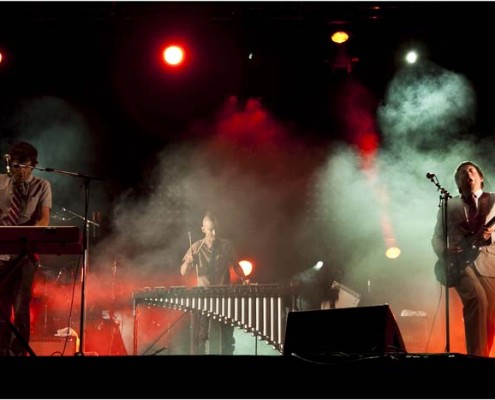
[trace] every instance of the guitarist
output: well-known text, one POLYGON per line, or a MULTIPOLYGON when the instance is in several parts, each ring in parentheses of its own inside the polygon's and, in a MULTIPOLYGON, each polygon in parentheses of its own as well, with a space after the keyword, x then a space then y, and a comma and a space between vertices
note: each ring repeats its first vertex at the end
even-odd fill
MULTIPOLYGON (((454 287, 463 304, 463 316, 467 354, 489 357, 495 334, 495 236, 493 224, 495 213, 495 193, 484 192, 484 176, 480 167, 471 161, 464 161, 457 166, 454 177, 460 195, 456 196, 449 201, 447 219, 447 236, 448 248, 446 252, 447 282, 441 275, 440 270, 435 272, 439 281, 448 287, 454 287)), ((432 238, 432 247, 439 259, 443 261, 445 244, 443 215, 443 210, 439 210, 432 238)), ((439 262, 443 269, 444 263, 439 262)))

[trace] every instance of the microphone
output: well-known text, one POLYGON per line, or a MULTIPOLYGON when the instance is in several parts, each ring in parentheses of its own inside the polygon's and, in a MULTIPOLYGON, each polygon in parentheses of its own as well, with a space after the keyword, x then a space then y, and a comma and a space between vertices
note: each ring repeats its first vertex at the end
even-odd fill
POLYGON ((5 154, 4 157, 4 159, 6 167, 6 172, 8 176, 12 176, 11 163, 11 159, 9 154, 5 154))
POLYGON ((428 172, 427 173, 426 175, 427 179, 431 179, 435 177, 436 175, 432 173, 428 172))

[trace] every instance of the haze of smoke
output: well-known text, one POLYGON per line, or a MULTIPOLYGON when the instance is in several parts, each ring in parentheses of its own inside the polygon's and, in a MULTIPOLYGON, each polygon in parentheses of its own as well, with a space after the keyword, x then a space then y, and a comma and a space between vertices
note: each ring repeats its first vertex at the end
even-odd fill
MULTIPOLYGON (((24 100, 18 104, 12 117, 12 129, 16 132, 18 140, 25 140, 30 142, 39 150, 39 168, 53 168, 56 172, 35 171, 37 175, 49 179, 52 185, 54 204, 53 209, 55 213, 63 207, 73 211, 79 214, 83 214, 85 200, 82 179, 70 175, 79 173, 90 176, 94 174, 93 165, 98 152, 95 152, 91 129, 82 113, 74 106, 62 99, 50 96, 43 96, 24 100)), ((103 206, 100 204, 106 200, 101 188, 93 184, 92 198, 92 205, 97 209, 103 206)), ((82 221, 75 217, 74 225, 79 225, 82 221)), ((72 214, 65 217, 72 218, 72 214)))
POLYGON ((384 101, 377 111, 377 117, 385 143, 396 147, 395 152, 401 152, 405 146, 423 150, 433 149, 443 144, 445 136, 452 138, 459 138, 467 133, 474 123, 476 115, 476 97, 470 82, 463 76, 444 69, 432 63, 425 62, 421 64, 405 67, 397 73, 388 86, 384 101))

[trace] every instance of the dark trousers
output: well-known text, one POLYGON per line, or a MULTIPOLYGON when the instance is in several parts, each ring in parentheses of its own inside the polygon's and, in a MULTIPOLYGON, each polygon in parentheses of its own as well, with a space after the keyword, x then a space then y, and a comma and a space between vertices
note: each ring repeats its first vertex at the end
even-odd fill
POLYGON ((209 316, 198 313, 193 313, 191 322, 192 340, 192 349, 191 353, 195 355, 213 354, 232 355, 235 349, 234 328, 230 324, 226 324, 213 319, 209 316), (208 352, 206 347, 208 343, 208 352))
POLYGON ((21 256, 9 261, 0 261, 0 355, 27 355, 30 337, 30 306, 34 276, 38 263, 27 256, 21 256))

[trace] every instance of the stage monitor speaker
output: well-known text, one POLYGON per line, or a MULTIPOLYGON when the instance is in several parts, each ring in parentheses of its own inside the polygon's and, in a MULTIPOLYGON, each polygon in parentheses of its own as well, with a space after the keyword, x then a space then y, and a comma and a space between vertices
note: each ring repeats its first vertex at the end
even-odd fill
POLYGON ((283 350, 283 355, 298 355, 303 357, 336 355, 341 354, 373 354, 396 353, 407 353, 403 339, 394 316, 388 305, 384 305, 320 310, 290 311, 287 316, 283 350))
POLYGON ((42 338, 31 338, 29 344, 36 356, 74 356, 77 349, 77 345, 76 338, 72 337, 67 337, 67 344, 65 337, 46 337, 42 338))

